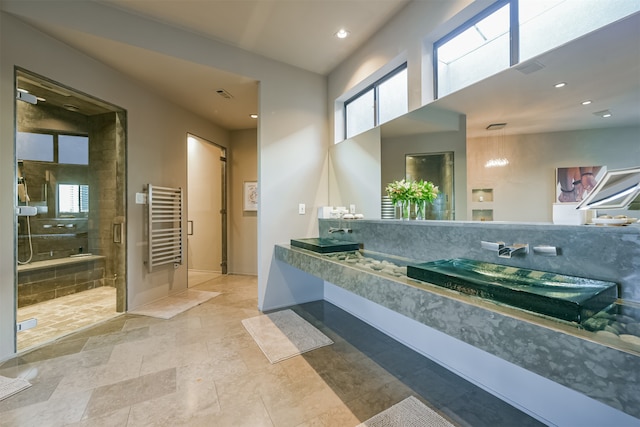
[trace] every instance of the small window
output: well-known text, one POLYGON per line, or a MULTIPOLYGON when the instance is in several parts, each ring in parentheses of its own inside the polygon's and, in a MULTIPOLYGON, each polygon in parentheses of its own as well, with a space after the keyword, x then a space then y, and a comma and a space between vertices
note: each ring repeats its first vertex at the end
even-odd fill
POLYGON ((82 184, 58 184, 58 201, 59 205, 58 208, 59 214, 85 214, 89 212, 89 186, 82 184))
POLYGON ((379 114, 379 124, 384 123, 401 115, 407 112, 408 108, 408 91, 407 70, 406 67, 386 80, 380 83, 378 87, 379 99, 379 114))
POLYGON ((350 138, 356 135, 401 115, 408 111, 408 95, 407 64, 405 63, 369 86, 352 98, 345 102, 345 138, 350 138))
POLYGON ((346 105, 346 134, 348 138, 363 132, 374 127, 375 125, 375 109, 374 90, 370 89, 356 98, 346 105))
POLYGON ((89 165, 89 151, 88 153, 89 140, 87 136, 58 135, 58 163, 70 164, 89 165))
POLYGON ((511 3, 498 2, 434 44, 434 54, 437 77, 437 98, 458 90, 509 67, 515 59, 512 54, 510 37, 511 25, 511 3))
POLYGON ((546 0, 519 0, 519 15, 520 61, 524 61, 570 41, 640 10, 640 3, 636 1, 622 0, 589 1, 546 0))
POLYGON ((27 160, 49 162, 54 162, 54 135, 48 134, 42 134, 26 132, 16 132, 16 156, 18 160, 27 160))

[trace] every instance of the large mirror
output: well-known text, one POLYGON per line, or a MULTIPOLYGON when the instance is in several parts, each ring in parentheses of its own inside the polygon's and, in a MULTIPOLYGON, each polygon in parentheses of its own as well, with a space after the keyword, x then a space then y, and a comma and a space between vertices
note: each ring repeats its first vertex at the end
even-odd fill
MULTIPOLYGON (((380 139, 380 195, 369 199, 381 197, 388 182, 405 177, 405 155, 453 152, 455 160, 455 220, 472 220, 477 212, 490 213, 494 221, 551 222, 556 190, 556 169, 590 164, 606 166, 608 170, 640 166, 640 13, 628 17, 444 97, 355 138, 356 144, 363 146, 363 141, 380 139), (473 197, 474 191, 491 191, 492 198, 473 197), (554 87, 559 81, 568 83, 562 88, 554 87), (496 124, 507 124, 495 130, 489 127, 496 124)), ((342 189, 342 182, 330 187, 332 203, 336 193, 357 201, 358 195, 342 189)), ((379 207, 370 205, 365 217, 380 218, 379 207)), ((350 162, 352 169, 355 163, 352 156, 350 162)))
MULTIPOLYGON (((432 119, 424 122, 424 131, 419 131, 415 121, 418 111, 381 126, 381 151, 385 153, 408 146, 407 154, 441 152, 447 145, 459 150, 463 140, 465 156, 456 155, 456 170, 466 169, 466 188, 461 188, 460 176, 456 177, 456 191, 463 191, 465 201, 456 205, 456 219, 472 220, 477 212, 491 212, 494 221, 552 222, 556 168, 595 163, 613 169, 640 166, 640 19, 640 14, 635 14, 436 101, 422 108, 419 114, 432 119), (444 112, 456 113, 467 123, 456 130, 438 128, 434 123, 448 123, 437 118, 444 112), (472 197, 474 190, 493 190, 490 202, 472 197), (558 82, 566 82, 566 87, 556 88, 558 82), (424 149, 418 150, 421 142, 424 149)), ((385 179, 392 179, 398 172, 392 156, 383 155, 381 163, 383 186, 385 179)))

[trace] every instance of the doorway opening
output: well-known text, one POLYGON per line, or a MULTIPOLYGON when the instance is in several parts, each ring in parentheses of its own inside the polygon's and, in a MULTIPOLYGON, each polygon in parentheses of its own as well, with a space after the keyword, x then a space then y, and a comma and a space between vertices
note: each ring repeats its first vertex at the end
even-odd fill
POLYGON ((126 111, 118 107, 23 69, 15 68, 16 97, 15 154, 17 199, 12 202, 17 208, 15 239, 16 253, 16 350, 22 351, 56 339, 118 315, 126 310, 126 235, 125 231, 126 205, 126 111))
POLYGON ((439 188, 439 193, 434 202, 428 205, 425 214, 425 219, 438 220, 453 220, 455 216, 454 195, 454 152, 410 154, 406 155, 405 162, 406 180, 421 180, 430 181, 439 188))
POLYGON ((226 148, 192 134, 187 134, 188 160, 187 206, 188 218, 187 228, 188 240, 187 264, 188 268, 188 287, 192 287, 218 277, 227 273, 227 163, 226 148))

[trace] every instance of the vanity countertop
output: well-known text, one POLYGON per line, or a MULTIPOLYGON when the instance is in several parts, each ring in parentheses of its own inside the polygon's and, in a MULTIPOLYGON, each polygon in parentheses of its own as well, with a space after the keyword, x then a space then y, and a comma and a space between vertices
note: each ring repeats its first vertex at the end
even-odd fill
POLYGON ((574 324, 559 321, 426 283, 400 276, 394 276, 370 270, 366 271, 332 257, 285 245, 275 245, 276 259, 353 293, 508 361, 640 418, 640 345, 577 328, 574 324), (608 389, 606 396, 599 392, 608 389))

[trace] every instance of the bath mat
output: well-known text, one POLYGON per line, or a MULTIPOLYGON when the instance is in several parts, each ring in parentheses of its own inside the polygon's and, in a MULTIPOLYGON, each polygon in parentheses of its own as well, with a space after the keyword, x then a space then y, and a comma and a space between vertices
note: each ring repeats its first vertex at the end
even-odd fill
POLYGON ((290 309, 241 320, 243 325, 272 364, 333 343, 333 341, 290 309))
POLYGON ((166 297, 160 300, 142 306, 135 310, 129 311, 130 314, 135 314, 164 319, 169 319, 185 311, 203 303, 221 294, 216 292, 193 290, 187 290, 180 293, 166 297))
POLYGON ((31 387, 31 383, 21 378, 11 378, 0 376, 0 400, 5 399, 30 387, 31 387))
POLYGON ((411 396, 394 405, 357 426, 358 427, 455 427, 455 426, 414 397, 411 396))

